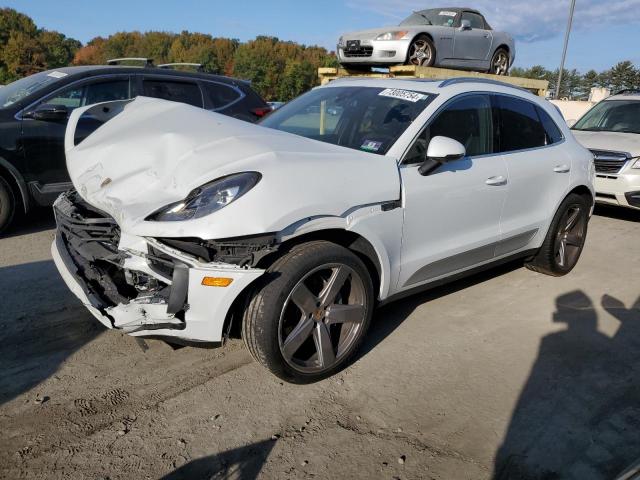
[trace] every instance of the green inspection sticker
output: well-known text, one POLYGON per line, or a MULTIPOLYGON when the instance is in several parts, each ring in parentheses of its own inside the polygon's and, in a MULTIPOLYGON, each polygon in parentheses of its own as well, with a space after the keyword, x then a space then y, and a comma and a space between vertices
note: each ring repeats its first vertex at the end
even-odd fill
POLYGON ((381 148, 382 144, 382 142, 375 141, 369 140, 365 140, 361 146, 360 148, 363 150, 372 152, 376 152, 381 148))

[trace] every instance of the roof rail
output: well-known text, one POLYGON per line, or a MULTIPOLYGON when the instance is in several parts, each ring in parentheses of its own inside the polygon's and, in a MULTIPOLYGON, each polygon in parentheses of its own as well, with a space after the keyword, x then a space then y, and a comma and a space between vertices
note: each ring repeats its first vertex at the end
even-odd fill
POLYGON ((518 90, 525 91, 531 93, 530 91, 524 88, 504 82, 496 80, 484 78, 466 77, 457 77, 444 80, 440 83, 439 88, 441 88, 461 83, 481 83, 513 88, 518 90))
POLYGON ((614 93, 613 95, 635 94, 640 94, 640 88, 626 88, 628 89, 623 89, 614 93))
POLYGON ((203 65, 199 63, 178 62, 174 63, 169 63, 157 65, 158 68, 167 69, 171 69, 175 67, 180 66, 192 67, 197 70, 196 71, 200 72, 204 71, 203 69, 203 65))
POLYGON ((122 63, 123 62, 128 61, 132 61, 143 62, 145 67, 146 66, 152 66, 153 64, 153 60, 151 59, 146 58, 142 57, 125 57, 121 58, 111 59, 107 60, 107 65, 117 65, 122 63))

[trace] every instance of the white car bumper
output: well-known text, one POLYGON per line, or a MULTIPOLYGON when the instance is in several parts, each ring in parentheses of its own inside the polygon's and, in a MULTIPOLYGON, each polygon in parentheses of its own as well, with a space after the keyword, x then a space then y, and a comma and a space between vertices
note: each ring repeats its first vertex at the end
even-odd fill
POLYGON ((150 336, 174 338, 192 342, 218 343, 222 341, 225 320, 234 301, 248 285, 263 274, 264 270, 219 263, 202 263, 193 258, 155 240, 121 234, 117 251, 124 259, 121 265, 106 266, 109 274, 93 269, 95 262, 87 261, 78 250, 74 239, 69 240, 69 230, 59 227, 52 248, 53 259, 65 283, 95 317, 106 327, 119 329, 133 336, 150 336), (162 254, 174 275, 158 273, 150 261, 149 246, 162 254), (203 285, 204 277, 232 279, 228 287, 203 285), (126 292, 124 301, 116 303, 105 291, 115 286, 126 292))
POLYGON ((624 173, 616 175, 597 174, 595 182, 596 198, 596 202, 600 203, 616 205, 632 208, 640 209, 640 170, 635 170, 639 173, 624 173))
POLYGON ((337 45, 337 54, 339 62, 343 64, 372 64, 376 65, 395 64, 402 64, 406 61, 410 40, 387 41, 361 40, 359 50, 349 51, 345 46, 337 45))

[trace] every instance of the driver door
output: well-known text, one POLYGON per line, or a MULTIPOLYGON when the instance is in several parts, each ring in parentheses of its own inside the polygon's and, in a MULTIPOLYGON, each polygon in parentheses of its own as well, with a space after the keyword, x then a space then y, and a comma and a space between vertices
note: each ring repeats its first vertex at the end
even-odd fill
POLYGON ((493 39, 491 30, 486 29, 483 17, 475 13, 469 12, 463 12, 461 15, 461 22, 467 20, 470 24, 470 28, 466 29, 462 27, 456 29, 454 40, 454 57, 464 65, 484 68, 488 65, 484 64, 489 61, 489 55, 493 39))
POLYGON ((421 285, 492 260, 499 240, 501 214, 507 194, 508 173, 503 156, 494 154, 493 113, 488 95, 470 94, 455 98, 429 122, 408 152, 401 167, 404 201, 404 219, 401 261, 398 291, 421 285), (421 176, 417 168, 425 158, 429 140, 436 136, 445 136, 455 139, 465 146, 467 153, 465 158, 447 163, 427 176, 421 176))
MULTIPOLYGON (((105 101, 126 99, 130 98, 129 75, 115 75, 108 78, 94 79, 68 86, 46 97, 28 109, 22 121, 22 146, 29 172, 29 181, 30 189, 37 203, 44 205, 50 205, 60 193, 67 190, 71 187, 67 171, 64 147, 64 138, 68 117, 54 120, 41 120, 29 117, 28 113, 32 112, 42 105, 53 105, 65 107, 69 115, 75 108, 105 101)), ((82 138, 95 128, 82 132, 83 127, 96 127, 92 125, 80 123, 77 136, 82 138)))

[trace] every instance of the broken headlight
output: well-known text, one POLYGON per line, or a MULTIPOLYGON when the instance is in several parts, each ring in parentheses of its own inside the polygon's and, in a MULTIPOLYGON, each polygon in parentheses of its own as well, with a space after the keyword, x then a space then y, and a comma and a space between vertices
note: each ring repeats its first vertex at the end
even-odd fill
POLYGON ((243 172, 220 178, 193 190, 184 200, 167 205, 148 216, 146 220, 155 221, 181 221, 200 218, 219 210, 245 194, 259 182, 261 174, 257 172, 243 172))

